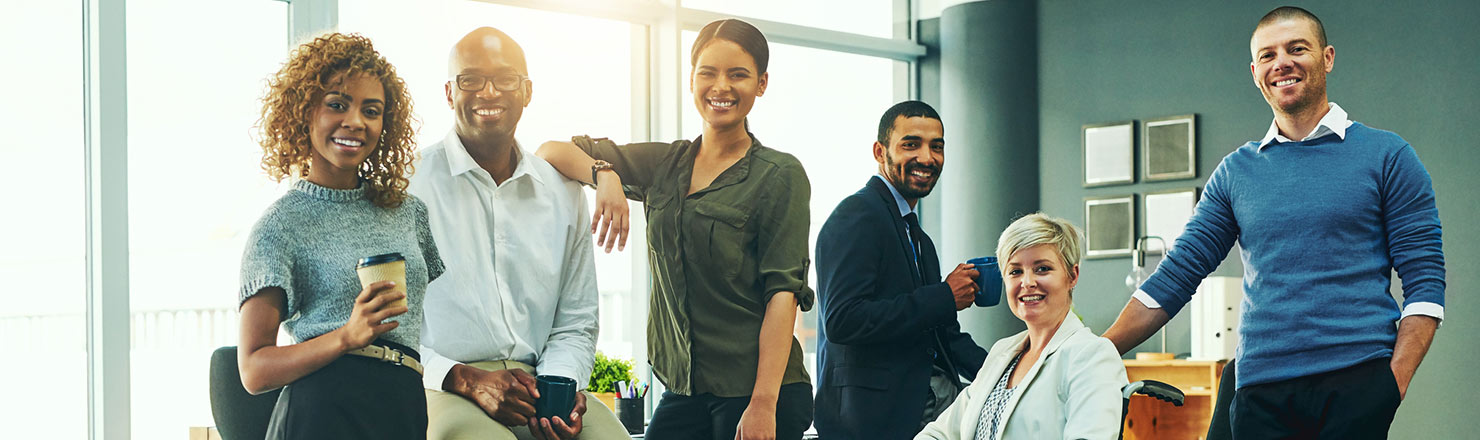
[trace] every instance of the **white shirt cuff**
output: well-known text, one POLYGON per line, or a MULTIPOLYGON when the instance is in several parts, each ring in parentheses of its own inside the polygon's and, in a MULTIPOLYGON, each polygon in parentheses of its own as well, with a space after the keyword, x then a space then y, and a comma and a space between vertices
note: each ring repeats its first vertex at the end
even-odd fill
POLYGON ((1407 304, 1404 308, 1400 319, 1415 315, 1429 316, 1439 320, 1441 325, 1444 318, 1444 313, 1443 306, 1432 302, 1416 302, 1407 304))
POLYGON ((1142 290, 1138 289, 1133 293, 1132 298, 1139 301, 1149 309, 1157 309, 1161 308, 1160 304, 1148 294, 1142 290))
POLYGON ((536 375, 550 375, 567 377, 574 379, 577 383, 577 390, 586 390, 590 379, 591 374, 588 370, 584 375, 580 374, 579 369, 556 362, 546 362, 536 366, 536 375))
POLYGON ((444 391, 442 386, 447 376, 452 368, 459 363, 445 357, 441 356, 426 346, 422 346, 418 353, 422 355, 422 363, 424 371, 423 377, 424 387, 431 390, 444 391))

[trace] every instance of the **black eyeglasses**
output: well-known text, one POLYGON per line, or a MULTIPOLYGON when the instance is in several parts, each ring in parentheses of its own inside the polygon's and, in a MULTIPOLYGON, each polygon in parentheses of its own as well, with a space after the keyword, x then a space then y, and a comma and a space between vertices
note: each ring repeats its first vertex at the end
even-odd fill
POLYGON ((501 73, 496 75, 462 74, 457 75, 454 80, 459 90, 473 92, 479 91, 485 88, 488 82, 492 82, 495 89, 504 92, 509 92, 517 90, 528 77, 517 73, 501 73))

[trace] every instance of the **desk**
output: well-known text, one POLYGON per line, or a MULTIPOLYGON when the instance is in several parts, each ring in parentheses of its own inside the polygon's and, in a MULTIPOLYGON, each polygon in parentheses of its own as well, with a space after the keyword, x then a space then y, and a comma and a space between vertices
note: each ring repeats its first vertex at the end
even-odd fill
POLYGON ((1124 360, 1129 382, 1149 379, 1168 383, 1183 391, 1186 397, 1182 408, 1144 395, 1133 396, 1124 429, 1124 438, 1129 440, 1144 439, 1200 439, 1206 435, 1216 399, 1217 389, 1225 361, 1165 360, 1161 361, 1124 360))

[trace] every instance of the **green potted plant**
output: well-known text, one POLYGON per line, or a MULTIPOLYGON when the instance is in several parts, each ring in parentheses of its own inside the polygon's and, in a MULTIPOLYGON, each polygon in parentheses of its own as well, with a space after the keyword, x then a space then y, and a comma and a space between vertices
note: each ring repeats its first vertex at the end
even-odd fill
POLYGON ((589 381, 588 390, 610 409, 616 409, 615 399, 618 395, 618 382, 625 381, 631 386, 634 382, 635 378, 632 373, 633 365, 632 361, 616 358, 608 357, 598 350, 595 354, 594 367, 589 381))

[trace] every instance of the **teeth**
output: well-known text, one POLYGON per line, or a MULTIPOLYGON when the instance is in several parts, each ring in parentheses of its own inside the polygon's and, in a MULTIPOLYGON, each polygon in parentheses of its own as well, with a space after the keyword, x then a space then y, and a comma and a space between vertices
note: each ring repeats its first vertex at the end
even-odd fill
POLYGON ((712 100, 712 99, 708 102, 713 106, 723 108, 727 108, 732 107, 735 103, 735 101, 726 101, 712 100))
POLYGON ((482 116, 495 116, 500 115, 503 111, 503 109, 478 109, 480 110, 475 110, 475 114, 482 116))
POLYGON ((1299 80, 1295 79, 1289 79, 1285 80, 1279 81, 1274 84, 1277 86, 1284 86, 1296 83, 1299 80))
POLYGON ((924 178, 927 178, 931 176, 931 173, 923 171, 918 170, 914 171, 913 171, 909 174, 916 176, 924 178))
POLYGON ((1042 295, 1032 295, 1028 296, 1020 297, 1020 301, 1025 302, 1030 302, 1042 300, 1045 297, 1042 295))
POLYGON ((352 147, 358 147, 362 145, 362 142, 357 141, 348 139, 334 138, 334 142, 344 145, 352 147))

